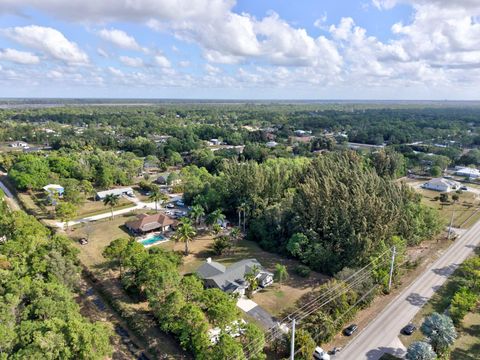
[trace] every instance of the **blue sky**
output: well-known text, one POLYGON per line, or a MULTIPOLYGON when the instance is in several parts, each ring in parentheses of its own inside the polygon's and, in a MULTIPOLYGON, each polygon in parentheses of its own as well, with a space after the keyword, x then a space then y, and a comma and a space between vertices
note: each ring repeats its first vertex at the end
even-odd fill
POLYGON ((287 99, 478 99, 480 87, 480 2, 474 0, 216 0, 52 0, 0 0, 0 97, 109 97, 287 99))

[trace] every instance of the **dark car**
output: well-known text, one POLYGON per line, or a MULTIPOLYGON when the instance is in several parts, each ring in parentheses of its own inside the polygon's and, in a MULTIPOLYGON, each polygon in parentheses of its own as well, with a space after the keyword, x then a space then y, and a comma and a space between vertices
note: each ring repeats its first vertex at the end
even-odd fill
POLYGON ((402 333, 406 335, 412 335, 415 330, 416 330, 416 326, 412 324, 408 324, 402 329, 402 333))
POLYGON ((358 329, 358 325, 354 324, 351 325, 344 329, 343 334, 346 336, 350 336, 358 329))
POLYGON ((88 244, 88 239, 86 238, 81 238, 80 240, 79 238, 79 242, 81 245, 85 245, 88 244))
POLYGON ((462 186, 461 185, 460 190, 467 191, 468 189, 468 187, 466 186, 462 186))

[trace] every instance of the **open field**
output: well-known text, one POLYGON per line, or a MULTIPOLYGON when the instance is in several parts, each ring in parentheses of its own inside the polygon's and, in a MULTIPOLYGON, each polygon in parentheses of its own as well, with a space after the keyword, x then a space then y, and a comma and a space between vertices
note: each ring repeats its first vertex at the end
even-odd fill
POLYGON ((414 187, 417 192, 422 195, 422 203, 438 210, 440 218, 443 224, 449 225, 452 217, 452 211, 454 216, 453 221, 453 227, 460 228, 469 228, 480 219, 480 213, 479 209, 480 203, 480 195, 468 191, 464 191, 458 195, 459 199, 454 205, 450 197, 456 192, 449 193, 449 197, 450 201, 447 203, 442 203, 437 199, 440 195, 440 192, 424 189, 419 187, 424 181, 421 182, 409 180, 405 182, 413 187, 414 187))

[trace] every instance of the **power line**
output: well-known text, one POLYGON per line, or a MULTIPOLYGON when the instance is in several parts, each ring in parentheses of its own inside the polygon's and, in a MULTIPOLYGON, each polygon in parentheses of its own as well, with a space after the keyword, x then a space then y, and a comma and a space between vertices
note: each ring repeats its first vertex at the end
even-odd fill
MULTIPOLYGON (((340 282, 317 297, 311 300, 287 316, 278 323, 281 324, 288 320, 290 323, 294 318, 298 321, 306 317, 345 293, 364 280, 370 275, 369 270, 356 279, 352 280, 355 276, 368 269, 372 264, 375 268, 383 264, 389 258, 383 258, 383 256, 392 250, 388 249, 362 268, 358 270, 342 282, 340 282), (339 289, 344 289, 340 293, 333 295, 334 292, 339 289), (378 259, 382 259, 379 263, 375 263, 378 259), (333 297, 328 298, 331 293, 333 297), (317 303, 323 301, 322 305, 317 303), (343 285, 347 282, 347 286, 343 285), (348 283, 351 279, 351 283, 348 283)), ((269 342, 273 340, 283 333, 279 326, 275 326, 267 330, 265 337, 265 343, 269 342)), ((254 340, 245 345, 245 349, 259 344, 260 340, 254 340)), ((253 353, 245 355, 247 358, 258 353, 260 349, 254 349, 253 353)))

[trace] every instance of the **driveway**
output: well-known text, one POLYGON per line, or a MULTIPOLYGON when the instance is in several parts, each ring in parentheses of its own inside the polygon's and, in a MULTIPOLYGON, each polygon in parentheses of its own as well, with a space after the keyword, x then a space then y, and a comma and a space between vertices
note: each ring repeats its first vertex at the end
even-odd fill
POLYGON ((244 297, 238 300, 237 305, 240 309, 249 315, 257 320, 262 324, 265 329, 273 328, 277 323, 275 319, 263 308, 257 304, 253 301, 244 297))
POLYGON ((398 338, 401 328, 409 322, 420 309, 445 282, 448 278, 463 261, 470 256, 480 242, 480 221, 458 238, 444 253, 439 259, 430 265, 428 269, 400 294, 362 331, 337 355, 335 359, 378 360, 386 352, 398 356, 405 355, 405 348, 398 338))

